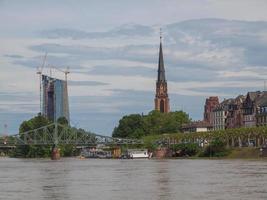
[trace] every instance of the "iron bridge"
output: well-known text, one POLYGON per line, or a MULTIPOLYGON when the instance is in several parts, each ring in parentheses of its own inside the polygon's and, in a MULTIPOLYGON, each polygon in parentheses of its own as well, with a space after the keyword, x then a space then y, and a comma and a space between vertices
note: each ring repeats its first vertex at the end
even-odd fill
POLYGON ((26 145, 64 145, 69 144, 79 146, 85 146, 101 144, 108 145, 112 145, 135 144, 143 144, 143 140, 133 139, 117 138, 95 134, 82 130, 84 129, 79 129, 68 126, 65 126, 58 123, 55 123, 45 126, 19 134, 6 136, 0 136, 0 147, 10 146, 15 147, 13 146, 26 145))

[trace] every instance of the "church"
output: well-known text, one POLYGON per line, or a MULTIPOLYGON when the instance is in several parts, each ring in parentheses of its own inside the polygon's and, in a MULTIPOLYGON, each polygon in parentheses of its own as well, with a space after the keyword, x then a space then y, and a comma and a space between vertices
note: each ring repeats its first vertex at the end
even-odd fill
POLYGON ((156 83, 156 93, 154 103, 155 101, 155 110, 157 110, 163 113, 168 113, 170 110, 169 99, 168 94, 167 81, 165 76, 165 72, 163 56, 162 43, 162 35, 160 35, 160 45, 159 52, 158 71, 158 75, 156 83))

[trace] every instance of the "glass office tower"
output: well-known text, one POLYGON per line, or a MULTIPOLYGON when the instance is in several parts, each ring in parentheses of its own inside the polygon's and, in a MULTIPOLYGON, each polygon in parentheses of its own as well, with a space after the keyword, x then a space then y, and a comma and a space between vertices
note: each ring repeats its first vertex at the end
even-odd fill
POLYGON ((42 114, 50 120, 55 122, 58 118, 63 117, 65 117, 68 121, 68 123, 70 119, 69 116, 69 108, 68 97, 67 82, 63 80, 61 80, 47 76, 48 75, 42 75, 42 114))

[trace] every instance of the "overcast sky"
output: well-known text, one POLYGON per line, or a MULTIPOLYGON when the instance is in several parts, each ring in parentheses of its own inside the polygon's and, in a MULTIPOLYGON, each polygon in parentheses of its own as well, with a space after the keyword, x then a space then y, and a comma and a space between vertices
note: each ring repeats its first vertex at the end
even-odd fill
MULTIPOLYGON (((166 74, 168 81, 171 110, 183 110, 189 113, 190 117, 195 120, 202 119, 205 98, 212 95, 218 95, 222 99, 244 94, 248 91, 263 90, 266 77, 267 57, 267 0, 261 0, 162 0, 103 0, 87 1, 68 0, 56 1, 52 0, 40 1, 32 0, 18 1, 0 0, 0 133, 4 132, 4 124, 8 124, 8 133, 17 133, 19 124, 39 112, 38 78, 36 74, 36 67, 40 65, 44 52, 48 52, 47 63, 63 68, 70 65, 69 86, 71 124, 101 134, 110 135, 121 117, 126 114, 135 113, 147 113, 153 109, 157 68, 159 40, 159 27, 163 28, 163 50, 165 62, 166 74)), ((63 74, 53 71, 53 77, 64 78, 63 74)), ((45 69, 43 73, 49 73, 49 69, 45 69)))

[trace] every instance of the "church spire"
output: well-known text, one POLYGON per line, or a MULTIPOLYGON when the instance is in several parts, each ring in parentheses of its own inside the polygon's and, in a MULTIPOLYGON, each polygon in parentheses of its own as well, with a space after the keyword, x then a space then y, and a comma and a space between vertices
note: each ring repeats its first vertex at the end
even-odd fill
POLYGON ((157 110, 163 113, 168 113, 170 110, 168 94, 167 83, 165 75, 164 62, 163 58, 162 41, 162 33, 160 29, 160 44, 159 53, 158 72, 158 78, 156 84, 156 93, 154 101, 155 103, 155 110, 157 110))
POLYGON ((163 57, 162 42, 162 32, 160 28, 160 42, 159 55, 158 70, 158 80, 156 81, 161 82, 159 81, 165 82, 166 80, 165 76, 164 61, 163 57))

